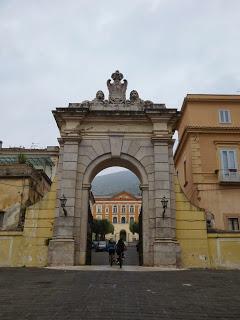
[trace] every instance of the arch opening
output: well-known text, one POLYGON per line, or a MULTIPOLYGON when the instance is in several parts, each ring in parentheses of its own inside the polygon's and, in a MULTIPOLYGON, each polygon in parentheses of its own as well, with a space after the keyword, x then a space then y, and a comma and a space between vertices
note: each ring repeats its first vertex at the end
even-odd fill
MULTIPOLYGON (((92 242, 91 247, 91 257, 88 262, 94 265, 105 264, 109 262, 107 248, 110 240, 117 243, 120 238, 124 241, 128 249, 126 256, 125 263, 131 265, 140 265, 139 254, 136 249, 139 247, 139 239, 143 237, 137 232, 133 232, 131 225, 134 221, 135 225, 139 224, 139 215, 142 210, 142 197, 140 187, 140 180, 135 173, 131 171, 127 168, 122 166, 112 166, 99 171, 94 178, 92 174, 89 177, 91 187, 92 203, 90 198, 90 204, 92 219, 92 230, 91 238, 92 242), (107 225, 111 225, 109 230, 104 233, 97 233, 100 223, 107 225)), ((104 167, 109 162, 108 161, 104 163, 104 167)), ((90 251, 86 256, 90 257, 90 251)), ((103 167, 101 164, 98 169, 103 167)), ((98 171, 95 168, 94 173, 98 171)), ((142 230, 142 228, 137 229, 142 230)))

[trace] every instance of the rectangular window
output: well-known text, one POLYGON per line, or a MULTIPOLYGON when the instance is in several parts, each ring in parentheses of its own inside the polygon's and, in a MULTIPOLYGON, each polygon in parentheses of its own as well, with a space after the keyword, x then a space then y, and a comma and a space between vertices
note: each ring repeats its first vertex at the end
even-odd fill
POLYGON ((108 214, 109 212, 109 207, 106 207, 105 209, 105 213, 108 214))
POLYGON ((230 111, 228 110, 219 110, 219 122, 222 123, 231 123, 230 111))
POLYGON ((130 205, 129 211, 130 213, 134 213, 135 210, 133 209, 135 209, 134 206, 135 205, 130 205))
POLYGON ((228 222, 229 230, 234 231, 239 231, 239 219, 237 218, 228 218, 228 222))
POLYGON ((0 211, 0 229, 3 225, 4 213, 4 212, 5 211, 0 211))
POLYGON ((96 210, 97 208, 96 212, 98 213, 102 213, 102 205, 97 205, 97 206, 96 210))
POLYGON ((232 177, 237 175, 237 163, 236 150, 233 150, 228 149, 224 150, 221 150, 221 169, 223 176, 228 177, 232 177))
POLYGON ((117 213, 118 212, 117 205, 113 205, 112 210, 113 213, 117 213))

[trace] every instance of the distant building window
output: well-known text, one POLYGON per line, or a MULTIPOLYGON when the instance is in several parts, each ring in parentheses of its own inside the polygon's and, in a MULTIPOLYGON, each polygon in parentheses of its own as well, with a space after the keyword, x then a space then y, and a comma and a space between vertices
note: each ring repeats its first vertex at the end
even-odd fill
POLYGON ((108 215, 109 211, 109 207, 106 207, 105 209, 105 213, 107 213, 108 215))
POLYGON ((221 150, 221 169, 223 176, 227 177, 228 176, 232 176, 237 175, 237 161, 236 150, 232 150, 228 149, 229 150, 221 150))
POLYGON ((112 212, 113 210, 113 213, 117 213, 118 212, 117 205, 114 205, 113 208, 112 212))
POLYGON ((219 110, 219 122, 222 123, 231 123, 230 111, 228 110, 219 110))
POLYGON ((129 213, 134 213, 134 207, 135 206, 131 205, 129 211, 131 212, 129 213))
POLYGON ((126 218, 124 217, 121 218, 121 223, 124 224, 126 223, 126 218))
POLYGON ((102 205, 97 205, 96 210, 97 213, 102 213, 102 205))
POLYGON ((130 224, 134 223, 134 217, 130 217, 130 224))
POLYGON ((5 211, 0 211, 0 229, 3 225, 4 213, 4 212, 5 211))
POLYGON ((239 227, 239 219, 237 218, 228 218, 228 222, 229 230, 234 231, 238 231, 240 230, 239 227))
POLYGON ((122 213, 124 214, 126 212, 126 208, 124 204, 122 207, 122 213))
POLYGON ((117 217, 113 217, 113 224, 117 224, 117 217))

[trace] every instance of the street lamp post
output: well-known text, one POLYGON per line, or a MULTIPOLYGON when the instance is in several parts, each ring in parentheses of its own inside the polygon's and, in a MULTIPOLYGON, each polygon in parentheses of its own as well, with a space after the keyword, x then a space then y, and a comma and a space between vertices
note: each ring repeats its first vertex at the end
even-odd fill
POLYGON ((63 209, 64 215, 65 216, 67 216, 67 211, 65 207, 66 205, 67 199, 64 194, 63 194, 61 198, 58 200, 60 200, 61 208, 63 209))
POLYGON ((162 217, 165 218, 165 213, 168 203, 168 199, 164 196, 161 201, 163 209, 162 217))

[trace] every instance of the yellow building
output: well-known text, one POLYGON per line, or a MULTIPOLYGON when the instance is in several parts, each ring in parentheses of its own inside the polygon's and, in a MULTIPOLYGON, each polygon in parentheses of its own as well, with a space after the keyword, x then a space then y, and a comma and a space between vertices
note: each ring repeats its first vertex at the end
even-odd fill
POLYGON ((174 158, 177 173, 180 184, 184 192, 191 203, 205 210, 207 218, 208 226, 214 229, 219 229, 233 231, 239 231, 240 223, 240 155, 240 95, 203 95, 189 94, 184 100, 181 112, 182 114, 178 124, 179 143, 174 158))
POLYGON ((126 242, 131 242, 138 239, 138 235, 136 234, 133 235, 130 231, 129 227, 130 223, 134 222, 138 222, 138 219, 141 208, 141 196, 134 196, 127 192, 124 191, 111 196, 94 196, 95 202, 92 208, 93 218, 96 219, 108 219, 114 226, 114 235, 108 235, 107 238, 111 237, 117 240, 122 236, 126 242))
POLYGON ((5 230, 17 230, 23 228, 26 208, 35 203, 41 200, 50 189, 53 177, 54 177, 57 165, 59 147, 48 147, 45 149, 26 149, 22 147, 18 148, 2 148, 2 142, 0 142, 0 229, 5 230))

